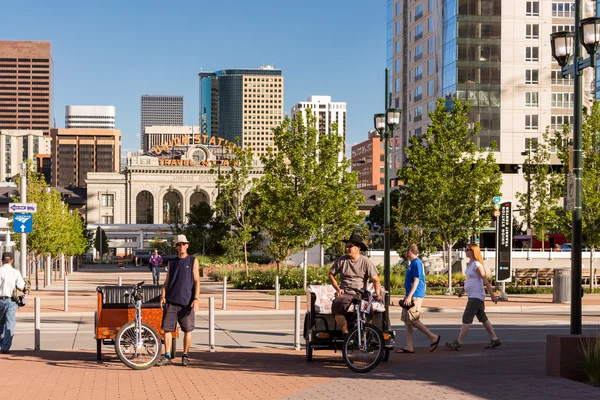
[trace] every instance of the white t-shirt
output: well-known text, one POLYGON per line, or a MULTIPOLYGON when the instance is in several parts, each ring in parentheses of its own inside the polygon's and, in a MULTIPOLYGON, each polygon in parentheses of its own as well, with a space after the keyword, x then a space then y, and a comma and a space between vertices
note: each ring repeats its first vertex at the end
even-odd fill
POLYGON ((475 260, 472 260, 468 265, 465 272, 466 278, 464 288, 469 298, 477 298, 481 300, 485 300, 486 295, 483 284, 483 280, 477 268, 478 266, 483 268, 482 264, 475 260))
POLYGON ((20 288, 24 288, 25 283, 20 272, 14 268, 11 264, 4 264, 0 269, 0 296, 12 296, 13 291, 16 287, 20 288))

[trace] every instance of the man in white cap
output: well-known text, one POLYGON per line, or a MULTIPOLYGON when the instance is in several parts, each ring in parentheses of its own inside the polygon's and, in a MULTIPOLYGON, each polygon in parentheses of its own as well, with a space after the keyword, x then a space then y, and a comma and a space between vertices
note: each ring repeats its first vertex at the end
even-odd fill
POLYGON ((0 268, 0 349, 3 354, 9 354, 12 343, 16 321, 16 313, 18 306, 16 302, 11 299, 14 289, 24 290, 25 283, 20 272, 12 266, 13 258, 12 253, 5 251, 2 255, 2 265, 0 268))
POLYGON ((172 365, 170 350, 172 345, 172 334, 176 328, 177 322, 184 333, 184 348, 182 358, 182 365, 186 367, 190 363, 188 354, 195 325, 195 312, 199 310, 200 280, 198 260, 193 256, 188 255, 187 251, 189 243, 185 235, 176 235, 175 244, 178 253, 178 257, 168 262, 168 268, 160 299, 160 303, 163 310, 162 328, 165 332, 164 342, 165 346, 165 353, 158 362, 158 366, 172 365))

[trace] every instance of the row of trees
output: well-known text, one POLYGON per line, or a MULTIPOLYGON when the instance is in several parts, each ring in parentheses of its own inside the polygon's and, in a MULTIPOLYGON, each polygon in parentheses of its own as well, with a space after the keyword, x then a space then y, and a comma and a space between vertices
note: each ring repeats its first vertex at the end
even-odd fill
POLYGON ((357 213, 359 203, 364 200, 362 193, 356 189, 357 178, 355 173, 349 171, 350 161, 343 158, 344 144, 335 124, 331 128, 331 134, 321 136, 316 128, 316 118, 311 112, 307 112, 305 121, 300 115, 295 119, 286 118, 274 131, 275 151, 272 147, 262 159, 263 173, 259 175, 250 149, 232 149, 237 162, 226 169, 220 170, 217 182, 218 195, 214 210, 204 203, 194 206, 188 216, 188 226, 177 228, 190 236, 191 245, 201 253, 221 250, 234 257, 242 253, 247 272, 249 251, 259 248, 276 262, 278 269, 294 252, 307 249, 317 244, 329 248, 346 238, 356 229, 363 217, 357 213))
MULTIPOLYGON (((560 199, 566 197, 566 183, 572 149, 572 126, 564 125, 562 130, 552 132, 548 130, 543 134, 543 140, 536 143, 524 165, 525 176, 529 183, 529 191, 516 195, 526 214, 531 216, 531 226, 535 235, 543 241, 549 232, 561 232, 570 237, 572 216, 571 212, 566 212, 560 199)), ((582 127, 582 245, 596 250, 600 245, 600 105, 596 100, 589 110, 584 108, 582 127)))
MULTIPOLYGON (((62 202, 61 193, 52 190, 45 181, 43 175, 33 170, 31 162, 27 162, 27 202, 36 203, 38 211, 32 217, 33 228, 32 232, 27 234, 27 242, 28 252, 33 256, 58 256, 62 253, 66 256, 73 256, 81 254, 88 248, 91 238, 87 231, 85 222, 77 210, 73 212, 69 211, 67 205, 62 202)), ((20 235, 15 235, 14 239, 20 250, 20 235)), ((20 175, 15 182, 20 186, 20 175)), ((15 201, 19 200, 18 196, 15 201)))

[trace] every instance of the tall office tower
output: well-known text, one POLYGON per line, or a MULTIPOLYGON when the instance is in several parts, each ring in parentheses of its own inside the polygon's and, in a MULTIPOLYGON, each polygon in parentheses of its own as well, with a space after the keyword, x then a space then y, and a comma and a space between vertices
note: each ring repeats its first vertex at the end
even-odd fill
POLYGON ((52 119, 52 63, 50 42, 18 41, 0 41, 0 129, 17 130, 41 130, 45 135, 49 135, 52 119))
POLYGON ((65 106, 65 128, 98 129, 115 129, 115 106, 65 106))
POLYGON ((86 187, 85 181, 89 172, 120 172, 121 131, 112 129, 94 129, 72 128, 70 129, 51 129, 52 143, 52 186, 60 186, 65 187, 69 186, 86 187))
POLYGON ((147 126, 183 126, 183 96, 149 95, 143 95, 141 98, 141 128, 140 135, 141 147, 144 152, 148 152, 149 148, 145 132, 147 126))
POLYGON ((352 161, 351 170, 357 172, 358 177, 357 188, 363 190, 384 190, 384 143, 380 140, 378 132, 375 130, 369 131, 367 140, 352 146, 351 151, 351 159, 352 161))
POLYGON ((32 160, 34 166, 39 168, 37 159, 39 155, 49 154, 49 147, 50 139, 48 136, 44 136, 42 131, 24 130, 0 130, 0 158, 3 162, 0 162, 0 182, 4 181, 20 173, 21 171, 21 162, 28 160, 32 160))
POLYGON ((255 155, 259 156, 266 153, 267 147, 274 147, 273 134, 272 129, 282 122, 283 116, 283 105, 284 79, 281 70, 275 69, 271 66, 264 66, 257 69, 232 69, 213 72, 200 72, 200 125, 201 133, 211 137, 216 136, 252 149, 255 155))
MULTIPOLYGON (((392 177, 402 164, 403 150, 411 136, 418 136, 424 133, 429 122, 427 111, 432 111, 438 98, 443 97, 449 106, 454 98, 471 103, 470 124, 479 123, 482 128, 476 141, 480 147, 488 149, 494 141, 496 145, 494 155, 503 173, 502 198, 513 198, 516 192, 525 193, 527 189, 521 167, 526 158, 523 154, 531 144, 540 141, 546 128, 561 129, 564 123, 572 123, 574 99, 572 77, 562 78, 559 66, 552 57, 549 35, 554 32, 574 29, 574 1, 473 0, 463 1, 423 0, 411 1, 388 0, 388 42, 387 63, 392 73, 391 89, 393 106, 403 109, 402 126, 397 130, 392 155, 392 177)), ((593 101, 595 84, 592 68, 584 73, 584 105, 593 101)), ((594 15, 596 0, 583 0, 584 18, 594 15)))
POLYGON ((330 134, 331 123, 337 123, 338 127, 338 134, 344 138, 344 144, 346 140, 346 102, 332 102, 330 96, 310 96, 306 102, 300 102, 292 107, 292 117, 295 118, 298 113, 301 113, 304 121, 306 121, 306 112, 309 107, 311 110, 312 114, 316 116, 316 122, 318 130, 322 134, 330 134))

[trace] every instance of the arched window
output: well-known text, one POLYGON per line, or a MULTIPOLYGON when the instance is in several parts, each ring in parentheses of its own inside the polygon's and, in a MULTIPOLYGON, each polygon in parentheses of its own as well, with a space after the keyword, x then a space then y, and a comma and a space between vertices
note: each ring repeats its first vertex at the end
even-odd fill
POLYGON ((192 194, 190 198, 190 209, 195 205, 203 202, 208 203, 208 196, 203 192, 199 191, 192 194))
POLYGON ((153 195, 148 191, 141 191, 136 198, 136 224, 150 224, 154 223, 153 219, 154 211, 154 202, 153 195))
POLYGON ((174 191, 169 191, 163 198, 163 223, 167 224, 172 223, 178 223, 182 222, 182 202, 181 197, 179 193, 174 191))

